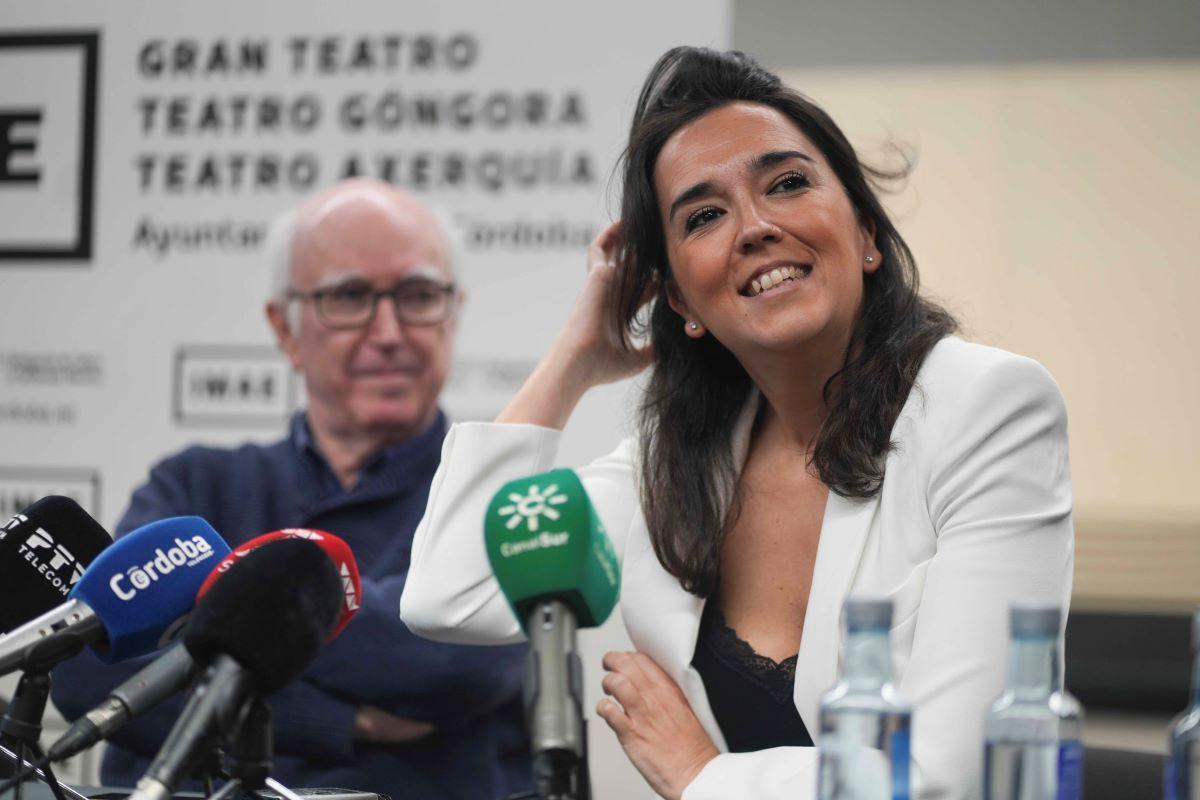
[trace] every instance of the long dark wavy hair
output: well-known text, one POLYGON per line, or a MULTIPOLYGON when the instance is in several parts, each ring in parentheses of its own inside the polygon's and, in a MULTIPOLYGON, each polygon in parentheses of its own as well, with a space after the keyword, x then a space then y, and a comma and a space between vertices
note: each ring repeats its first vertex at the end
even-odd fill
POLYGON ((653 177, 656 160, 664 144, 677 129, 715 108, 738 101, 762 104, 783 113, 819 149, 836 174, 864 225, 873 226, 882 266, 864 277, 864 301, 841 370, 824 386, 828 414, 818 434, 811 460, 821 480, 833 491, 846 497, 867 498, 880 491, 893 428, 925 357, 936 342, 958 328, 949 312, 919 295, 915 260, 876 196, 876 186, 906 176, 909 168, 889 172, 862 164, 842 131, 822 109, 743 53, 680 46, 667 52, 653 67, 641 91, 621 167, 623 174, 622 221, 613 323, 627 347, 648 328, 655 359, 640 412, 641 503, 653 546, 660 563, 690 592, 707 597, 717 589, 722 538, 740 511, 730 434, 754 387, 736 357, 710 334, 696 341, 686 336, 679 316, 669 307, 667 289, 673 280, 653 177), (648 326, 638 312, 648 294, 653 296, 648 326))

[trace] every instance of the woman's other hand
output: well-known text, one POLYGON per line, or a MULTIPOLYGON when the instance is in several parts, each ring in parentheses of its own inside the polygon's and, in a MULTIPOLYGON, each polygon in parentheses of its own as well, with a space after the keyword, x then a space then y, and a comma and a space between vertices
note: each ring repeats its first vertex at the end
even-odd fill
POLYGON ((630 350, 625 348, 612 323, 616 312, 611 303, 613 283, 616 275, 616 253, 620 223, 616 222, 603 229, 589 247, 587 254, 587 273, 583 287, 566 322, 547 353, 514 398, 497 418, 497 422, 538 424, 546 427, 563 428, 580 397, 591 387, 620 380, 638 373, 651 363, 650 346, 630 350))
POLYGON ((668 800, 678 800, 685 789, 709 761, 719 753, 697 718, 679 687, 649 656, 635 652, 608 652, 601 663, 608 672, 601 681, 605 693, 614 699, 604 698, 598 703, 597 712, 613 730, 630 760, 657 793, 668 800))

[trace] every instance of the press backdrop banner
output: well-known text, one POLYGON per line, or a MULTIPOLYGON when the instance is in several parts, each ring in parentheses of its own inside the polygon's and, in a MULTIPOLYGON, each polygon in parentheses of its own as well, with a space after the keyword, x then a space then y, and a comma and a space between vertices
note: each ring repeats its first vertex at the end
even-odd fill
MULTIPOLYGON (((346 175, 374 176, 413 191, 446 211, 462 241, 459 276, 467 295, 445 407, 455 419, 490 417, 512 395, 562 322, 582 281, 585 246, 617 207, 613 171, 641 79, 665 48, 683 43, 723 46, 728 41, 729 11, 723 0, 677 6, 637 2, 575 3, 253 3, 220 1, 201 4, 121 3, 6 4, 0 31, 0 387, 0 516, 50 492, 67 492, 111 526, 153 461, 191 442, 226 444, 276 438, 304 397, 301 382, 276 352, 262 313, 270 275, 261 248, 272 216, 346 175)), ((624 386, 600 391, 586 402, 568 432, 564 462, 593 457, 614 446, 629 422, 624 386)))

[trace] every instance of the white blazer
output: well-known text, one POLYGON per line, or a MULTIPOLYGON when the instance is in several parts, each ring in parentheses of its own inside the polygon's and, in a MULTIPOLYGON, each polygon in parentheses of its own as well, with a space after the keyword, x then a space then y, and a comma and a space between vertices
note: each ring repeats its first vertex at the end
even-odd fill
MULTIPOLYGON (((820 698, 836 681, 843 642, 841 607, 848 595, 886 596, 895 603, 891 639, 896 681, 913 704, 912 777, 915 798, 977 798, 981 793, 983 716, 1005 683, 1009 604, 1020 601, 1068 605, 1074 562, 1066 414, 1061 394, 1048 372, 1033 360, 949 337, 936 345, 926 359, 895 427, 882 490, 870 500, 847 499, 829 492, 796 667, 794 702, 809 732, 817 739, 820 698)), ((487 504, 503 482, 553 468, 560 432, 533 425, 456 424, 447 436, 425 514, 415 536, 400 616, 415 633, 441 641, 476 644, 518 642, 522 632, 492 575, 483 545, 482 522, 487 504)), ((611 454, 578 470, 622 561, 621 611, 634 647, 653 658, 677 683, 720 751, 685 790, 683 800, 802 799, 816 797, 817 748, 783 747, 750 753, 730 754, 692 661, 704 601, 684 591, 656 560, 639 506, 635 442, 628 438, 611 454)), ((748 405, 732 435, 737 466, 744 464, 757 401, 748 405)))

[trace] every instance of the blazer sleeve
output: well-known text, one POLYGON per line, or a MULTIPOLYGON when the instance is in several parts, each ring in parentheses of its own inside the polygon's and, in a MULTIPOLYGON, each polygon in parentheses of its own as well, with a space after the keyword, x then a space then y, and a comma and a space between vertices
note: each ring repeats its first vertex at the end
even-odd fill
MULTIPOLYGON (((1065 405, 1051 376, 1030 359, 1007 356, 930 402, 918 436, 902 445, 913 448, 918 479, 937 539, 915 617, 913 644, 900 681, 901 692, 913 703, 912 795, 919 800, 978 798, 981 792, 983 716, 1004 685, 1007 656, 1007 609, 1015 602, 1050 603, 1068 609, 1073 565, 1073 535, 1065 405)), ((682 800, 714 800, 734 797, 799 800, 816 797, 818 753, 815 748, 782 747, 750 753, 722 754, 711 761, 684 791, 682 800)))
MULTIPOLYGON (((441 463, 431 485, 426 511, 414 535, 411 564, 400 604, 400 617, 414 633, 436 641, 461 644, 501 644, 524 641, 524 635, 493 575, 484 544, 483 525, 486 509, 496 491, 506 482, 554 468, 561 431, 524 424, 462 423, 452 426, 443 445, 441 463)), ((633 443, 626 439, 613 453, 576 470, 614 545, 619 559, 622 555, 625 537, 638 505, 633 478, 633 443)))
POLYGON ((1074 545, 1066 408, 1057 386, 1047 371, 1030 359, 1009 356, 975 378, 965 389, 962 401, 947 409, 946 424, 937 426, 939 442, 930 451, 927 505, 937 538, 936 553, 930 561, 916 617, 911 654, 900 687, 913 704, 913 783, 917 798, 976 798, 981 792, 983 718, 1003 688, 1007 666, 1008 610, 1015 603, 1050 604, 1062 608, 1064 630, 1073 577, 1074 545))
POLYGON ((777 747, 753 752, 721 754, 710 761, 684 790, 681 800, 813 800, 817 795, 817 750, 809 747, 777 747))

